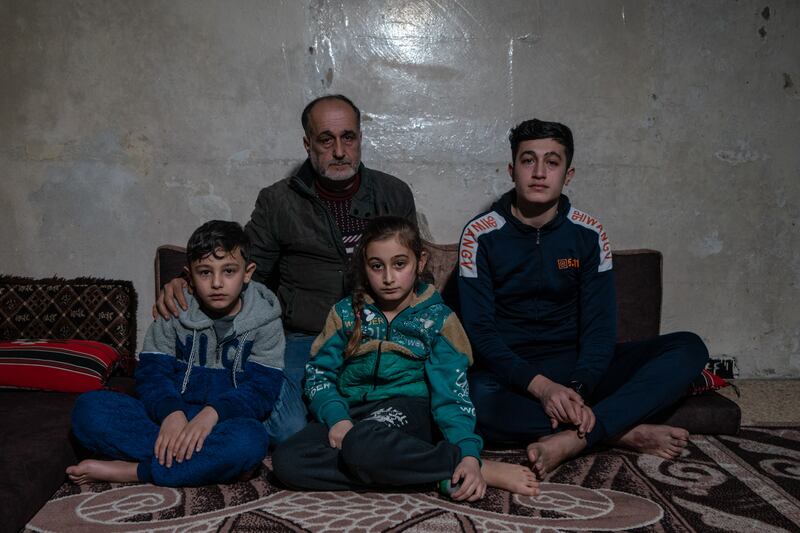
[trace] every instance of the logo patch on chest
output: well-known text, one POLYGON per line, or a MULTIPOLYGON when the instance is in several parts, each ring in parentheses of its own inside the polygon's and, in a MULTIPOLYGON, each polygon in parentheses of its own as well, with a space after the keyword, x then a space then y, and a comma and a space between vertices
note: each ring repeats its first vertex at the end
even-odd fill
POLYGON ((580 269, 580 263, 579 259, 571 258, 564 258, 556 260, 558 270, 576 269, 580 269))

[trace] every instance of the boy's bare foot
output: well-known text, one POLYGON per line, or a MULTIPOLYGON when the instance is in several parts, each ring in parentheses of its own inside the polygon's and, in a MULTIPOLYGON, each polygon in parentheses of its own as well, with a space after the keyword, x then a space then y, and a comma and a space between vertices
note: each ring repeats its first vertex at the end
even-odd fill
POLYGON ((138 481, 137 470, 137 463, 116 460, 110 461, 88 459, 80 462, 79 464, 68 467, 66 472, 70 480, 74 483, 81 485, 98 481, 119 482, 134 482, 138 481))
POLYGON ((673 459, 679 456, 681 452, 688 444, 689 433, 685 429, 664 425, 641 424, 632 428, 617 439, 613 440, 611 444, 622 446, 639 452, 653 455, 667 459, 673 459))
POLYGON ((488 486, 504 489, 514 493, 530 496, 537 496, 540 494, 539 483, 531 469, 523 465, 512 464, 488 460, 484 460, 481 469, 481 473, 488 486))
POLYGON ((538 479, 543 479, 545 475, 553 470, 563 462, 579 454, 586 446, 587 442, 585 438, 578 437, 577 430, 566 430, 555 434, 543 437, 527 446, 527 454, 531 464, 531 469, 538 479))

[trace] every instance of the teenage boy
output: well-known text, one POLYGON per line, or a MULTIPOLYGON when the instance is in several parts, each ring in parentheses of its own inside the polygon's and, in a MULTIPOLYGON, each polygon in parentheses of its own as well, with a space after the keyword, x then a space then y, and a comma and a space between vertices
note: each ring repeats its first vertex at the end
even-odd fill
POLYGON ((272 410, 283 381, 282 361, 285 342, 277 297, 263 285, 250 280, 256 265, 250 261, 249 240, 240 225, 234 222, 209 221, 192 233, 187 245, 187 272, 194 294, 185 294, 189 306, 176 318, 156 320, 148 329, 135 374, 138 399, 110 391, 92 391, 79 397, 72 414, 73 433, 85 448, 114 460, 85 460, 65 470, 72 481, 80 484, 94 481, 145 482, 167 486, 193 486, 230 481, 255 471, 267 453, 268 437, 263 421, 272 410))
POLYGON ((574 177, 572 132, 562 124, 533 119, 523 122, 510 131, 512 160, 507 169, 515 186, 486 211, 468 222, 461 236, 459 255, 459 289, 463 321, 475 353, 476 368, 470 377, 470 387, 477 414, 479 430, 488 441, 525 444, 535 474, 540 478, 564 461, 599 443, 617 444, 665 458, 675 458, 687 444, 688 432, 681 428, 641 423, 681 398, 692 380, 700 373, 709 355, 699 336, 683 331, 644 341, 616 344, 616 307, 611 248, 603 224, 572 206, 561 190, 574 177))

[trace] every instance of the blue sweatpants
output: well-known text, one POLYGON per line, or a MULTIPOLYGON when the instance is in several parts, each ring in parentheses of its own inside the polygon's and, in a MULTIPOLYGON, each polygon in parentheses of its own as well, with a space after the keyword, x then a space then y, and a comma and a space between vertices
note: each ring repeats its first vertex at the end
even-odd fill
MULTIPOLYGON (((689 385, 700 373, 708 359, 708 351, 701 339, 693 333, 677 332, 647 340, 616 344, 614 356, 607 371, 587 401, 596 416, 595 428, 587 435, 587 448, 616 437, 672 405, 686 394, 689 385)), ((565 429, 563 424, 553 430, 540 402, 529 394, 511 388, 489 371, 478 369, 470 374, 470 393, 476 409, 478 433, 490 442, 505 444, 527 444, 541 437, 565 429)), ((558 373, 552 369, 557 366, 558 358, 550 357, 541 364, 548 370, 541 372, 555 381, 566 384, 571 366, 558 373)), ((565 354, 564 359, 571 365, 575 354, 565 354)))
MULTIPOLYGON (((132 396, 110 391, 93 391, 82 394, 76 401, 72 414, 72 431, 79 442, 90 451, 106 457, 138 463, 137 476, 140 481, 169 487, 206 485, 235 480, 240 475, 253 469, 263 460, 267 452, 268 436, 262 422, 256 419, 236 418, 225 420, 216 424, 205 440, 201 451, 193 454, 191 458, 180 463, 175 462, 168 468, 159 464, 153 451, 161 427, 149 417, 142 403, 132 396)), ((186 418, 190 420, 205 406, 193 404, 186 413, 186 418)))

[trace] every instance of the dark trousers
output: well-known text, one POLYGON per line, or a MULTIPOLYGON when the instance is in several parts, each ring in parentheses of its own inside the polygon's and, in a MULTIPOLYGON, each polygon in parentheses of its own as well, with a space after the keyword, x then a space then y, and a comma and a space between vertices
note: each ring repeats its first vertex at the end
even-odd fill
MULTIPOLYGON (((701 339, 693 333, 678 332, 647 340, 617 344, 610 366, 587 402, 591 406, 596 417, 595 429, 587 436, 587 448, 609 439, 614 438, 667 408, 685 395, 691 381, 699 375, 708 358, 708 351, 701 339)), ((528 394, 511 388, 492 373, 484 370, 476 370, 470 374, 470 391, 476 410, 478 431, 488 442, 526 444, 544 436, 565 429, 561 424, 554 430, 539 401, 528 394)), ((569 369, 553 380, 564 383, 569 369)), ((571 354, 564 358, 573 361, 575 355, 571 354)), ((553 358, 546 362, 552 366, 553 358)))
POLYGON ((313 422, 278 446, 272 457, 274 474, 286 485, 295 489, 324 490, 359 490, 419 486, 450 478, 461 458, 460 448, 446 441, 433 442, 438 436, 427 398, 400 397, 368 403, 351 408, 350 415, 354 425, 344 437, 340 450, 330 446, 328 437, 329 427, 319 422, 313 422))

